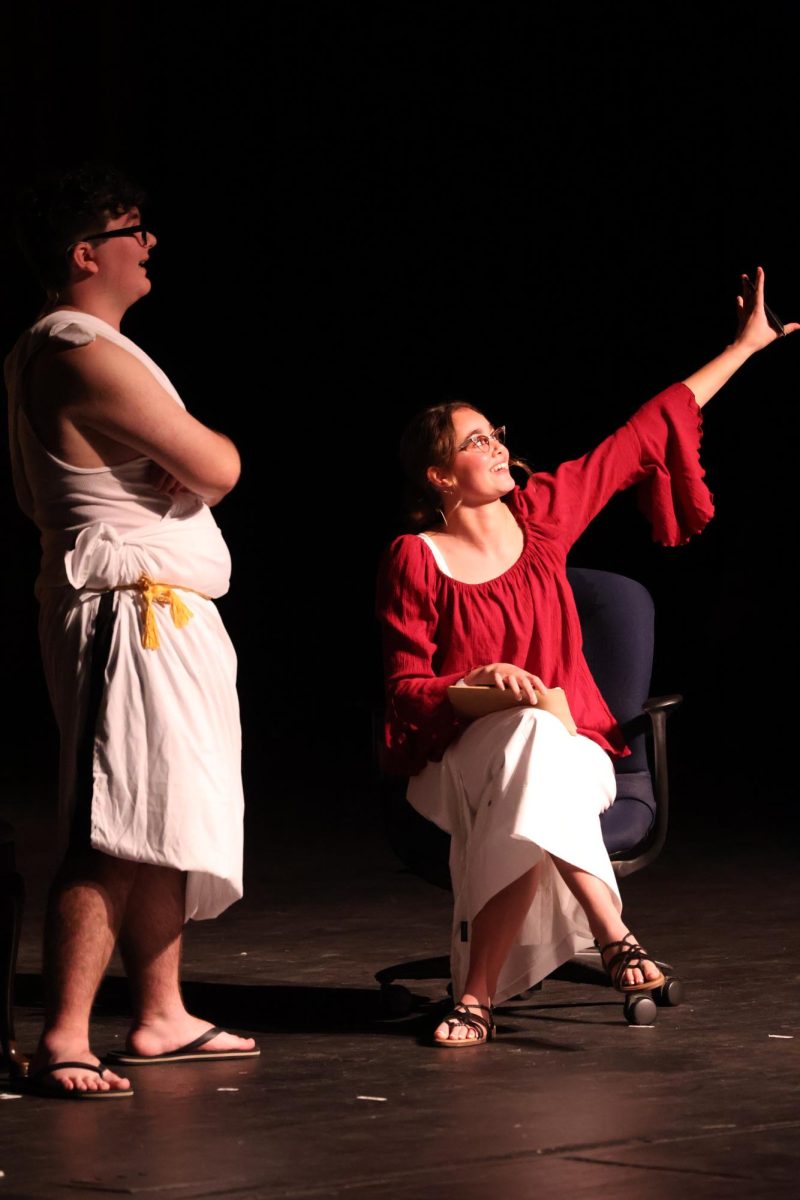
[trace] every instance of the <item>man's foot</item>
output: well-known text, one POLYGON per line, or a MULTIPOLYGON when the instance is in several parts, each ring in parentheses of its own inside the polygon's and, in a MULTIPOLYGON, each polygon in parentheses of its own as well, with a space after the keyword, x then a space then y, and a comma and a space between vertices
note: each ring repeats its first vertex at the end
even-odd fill
POLYGON ((449 1046, 469 1044, 480 1044, 491 1039, 494 1034, 494 1023, 490 1004, 482 1004, 472 994, 465 994, 462 999, 435 1030, 433 1036, 434 1044, 449 1046))
POLYGON ((629 931, 620 934, 618 940, 612 940, 601 948, 601 958, 615 988, 621 992, 650 990, 659 986, 664 982, 665 977, 654 960, 643 947, 638 944, 634 935, 629 931))
POLYGON ((260 1053, 253 1038, 240 1037, 224 1031, 186 1013, 174 1018, 160 1018, 138 1024, 131 1029, 126 1040, 126 1051, 114 1052, 106 1056, 106 1060, 131 1064, 146 1062, 202 1061, 208 1059, 257 1057, 260 1053))
POLYGON ((67 1096, 78 1098, 76 1094, 131 1093, 130 1081, 126 1077, 118 1075, 102 1065, 86 1043, 57 1038, 48 1038, 40 1044, 29 1065, 27 1079, 37 1085, 28 1089, 39 1095, 67 1096), (70 1064, 59 1068, 58 1063, 70 1064))

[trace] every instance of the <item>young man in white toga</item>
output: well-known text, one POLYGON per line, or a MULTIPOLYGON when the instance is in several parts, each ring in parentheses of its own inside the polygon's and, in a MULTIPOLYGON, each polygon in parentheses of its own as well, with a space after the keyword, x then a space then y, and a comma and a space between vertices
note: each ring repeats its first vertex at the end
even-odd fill
POLYGON ((142 224, 142 194, 128 180, 108 168, 86 167, 32 191, 19 219, 22 245, 47 293, 45 308, 6 359, 12 465, 18 502, 42 533, 43 558, 37 585, 43 665, 61 737, 60 804, 66 856, 51 889, 44 940, 45 1026, 25 1086, 38 1094, 71 1099, 121 1098, 133 1094, 125 1070, 132 1065, 256 1056, 255 1042, 214 1028, 185 1011, 179 984, 180 941, 185 920, 214 916, 241 895, 242 801, 235 655, 212 599, 228 589, 230 556, 210 510, 236 485, 241 467, 234 443, 191 417, 163 371, 119 331, 122 317, 152 286, 146 269, 157 238, 142 224), (102 1066, 89 1046, 89 1019, 93 999, 117 942, 130 980, 134 1012, 125 1050, 105 1057, 120 1073, 102 1066))

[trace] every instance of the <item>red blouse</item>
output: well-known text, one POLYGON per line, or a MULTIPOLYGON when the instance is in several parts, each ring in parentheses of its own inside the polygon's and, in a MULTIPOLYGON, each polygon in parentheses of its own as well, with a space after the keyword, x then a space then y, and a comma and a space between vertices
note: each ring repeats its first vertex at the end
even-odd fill
POLYGON ((698 459, 703 419, 690 389, 677 383, 643 405, 630 420, 587 455, 561 465, 554 473, 537 473, 505 498, 526 536, 519 560, 499 576, 483 583, 462 583, 441 573, 430 550, 418 536, 406 534, 394 540, 383 557, 379 573, 377 610, 383 629, 387 699, 384 764, 388 771, 409 775, 419 772, 428 760, 438 760, 469 720, 456 715, 447 698, 447 689, 476 666, 498 661, 513 663, 541 676, 548 686, 563 686, 579 731, 616 756, 628 753, 622 734, 591 675, 583 655, 580 623, 566 573, 566 554, 581 533, 616 492, 639 483, 639 502, 652 524, 654 540, 674 547, 702 530, 713 514, 713 503, 698 459))

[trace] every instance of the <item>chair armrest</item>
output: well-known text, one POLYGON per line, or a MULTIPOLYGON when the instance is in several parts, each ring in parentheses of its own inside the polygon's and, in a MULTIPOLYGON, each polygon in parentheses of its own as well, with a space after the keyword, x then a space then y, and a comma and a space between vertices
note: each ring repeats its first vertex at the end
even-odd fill
POLYGON ((683 701, 683 697, 679 694, 672 694, 665 696, 648 698, 643 705, 644 712, 665 711, 670 710, 680 705, 683 701))
POLYGON ((677 694, 660 697, 651 697, 644 701, 641 713, 620 724, 620 728, 626 740, 630 741, 643 734, 655 733, 656 727, 665 721, 670 712, 682 703, 683 697, 677 694))

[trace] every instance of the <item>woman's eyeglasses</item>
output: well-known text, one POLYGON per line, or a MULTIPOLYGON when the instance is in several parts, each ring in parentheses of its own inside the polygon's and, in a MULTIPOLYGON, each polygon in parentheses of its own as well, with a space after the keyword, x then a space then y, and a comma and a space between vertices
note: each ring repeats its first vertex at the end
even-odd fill
POLYGON ((457 447, 457 451, 474 450, 483 453, 487 452, 490 448, 492 441, 494 441, 505 444, 506 426, 501 426, 494 429, 489 434, 477 433, 470 434, 462 444, 457 447))
POLYGON ((133 236, 143 248, 147 246, 149 235, 146 226, 142 224, 137 224, 116 229, 84 235, 67 247, 66 254, 81 242, 95 240, 133 236))

